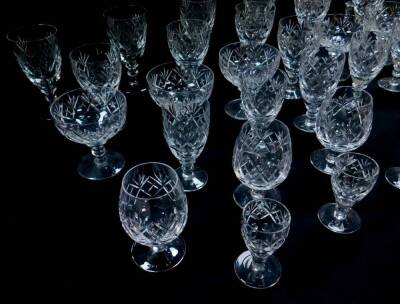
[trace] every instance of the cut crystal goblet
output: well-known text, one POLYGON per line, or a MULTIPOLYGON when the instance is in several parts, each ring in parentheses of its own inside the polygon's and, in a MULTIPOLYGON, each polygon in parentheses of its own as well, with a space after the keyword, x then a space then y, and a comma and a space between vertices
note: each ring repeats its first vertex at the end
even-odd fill
POLYGON ((385 175, 385 177, 388 183, 397 188, 400 189, 400 167, 393 167, 386 170, 385 175))
POLYGON ((180 19, 199 19, 205 21, 208 25, 209 29, 212 30, 214 24, 216 12, 216 0, 181 0, 180 9, 180 19))

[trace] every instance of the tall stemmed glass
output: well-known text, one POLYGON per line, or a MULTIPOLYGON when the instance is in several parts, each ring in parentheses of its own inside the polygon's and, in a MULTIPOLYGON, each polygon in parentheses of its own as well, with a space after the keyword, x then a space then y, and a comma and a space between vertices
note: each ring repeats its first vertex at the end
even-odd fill
POLYGON ((233 153, 233 167, 235 174, 242 184, 237 187, 233 194, 234 200, 238 206, 243 207, 251 200, 269 197, 280 197, 275 188, 285 180, 290 170, 292 159, 292 151, 291 140, 289 130, 286 125, 278 120, 275 120, 269 124, 262 121, 249 121, 243 124, 239 136, 237 137, 233 153))
POLYGON ((302 58, 300 70, 300 85, 301 93, 304 99, 307 112, 294 120, 294 125, 302 131, 312 133, 314 132, 316 117, 320 106, 323 101, 330 98, 335 92, 342 73, 345 60, 345 54, 336 52, 331 52, 322 46, 320 48, 313 51, 302 58))
POLYGON ((312 50, 319 46, 319 38, 314 31, 304 28, 298 21, 297 16, 287 16, 289 17, 284 17, 279 20, 277 40, 280 53, 286 72, 288 76, 289 84, 286 91, 286 99, 301 99, 301 94, 299 86, 299 74, 301 59, 304 52, 312 50))
POLYGON ((177 174, 171 167, 161 163, 143 163, 132 168, 123 176, 119 200, 119 214, 123 229, 134 242, 131 251, 133 261, 142 269, 149 272, 159 272, 166 271, 178 265, 182 260, 185 254, 186 248, 184 240, 179 236, 183 230, 187 220, 188 212, 187 199, 177 174))
POLYGON ((180 9, 180 19, 199 19, 205 21, 208 25, 209 29, 212 30, 214 24, 216 12, 216 0, 181 0, 180 9))
POLYGON ((250 202, 243 208, 242 217, 241 232, 248 251, 243 252, 236 260, 234 264, 235 272, 240 281, 249 287, 260 289, 271 287, 277 283, 281 277, 282 269, 280 262, 272 254, 281 247, 289 234, 291 219, 290 211, 281 203, 275 200, 269 199, 258 199, 250 202))
POLYGON ((237 4, 235 7, 236 11, 235 18, 235 26, 239 39, 242 44, 265 44, 273 26, 276 8, 274 2, 254 1, 247 1, 237 4))
POLYGON ((343 234, 350 234, 360 229, 361 225, 361 219, 357 212, 352 208, 355 203, 361 200, 371 191, 377 180, 379 173, 379 165, 371 158, 362 154, 351 152, 340 154, 335 159, 335 168, 331 177, 331 181, 336 203, 329 203, 322 206, 318 212, 318 217, 322 225, 333 232, 343 234))
POLYGON ((316 24, 321 22, 325 17, 329 10, 330 5, 332 0, 294 0, 295 7, 295 11, 300 23, 307 27, 312 27, 316 24))
MULTIPOLYGON (((241 45, 238 41, 227 45, 220 49, 219 54, 219 66, 221 71, 225 78, 240 90, 241 90, 241 83, 240 79, 242 74, 243 69, 250 67, 256 67, 258 72, 262 73, 265 80, 273 76, 279 67, 280 59, 279 51, 275 48, 267 44, 261 45, 241 45)), ((225 106, 225 113, 234 119, 243 120, 247 119, 242 107, 242 102, 240 98, 228 102, 225 106)))
POLYGON ((388 169, 387 169, 385 173, 385 179, 386 177, 387 182, 396 188, 400 189, 400 167, 393 167, 388 169))
POLYGON ((111 151, 106 151, 104 146, 106 142, 117 134, 125 124, 127 107, 125 96, 119 91, 115 92, 111 92, 100 101, 81 89, 76 89, 63 94, 52 103, 50 108, 50 112, 53 118, 56 128, 68 139, 74 142, 86 145, 91 148, 91 153, 83 157, 78 167, 78 173, 83 177, 92 180, 102 180, 113 176, 121 171, 125 163, 124 157, 119 153, 111 151))
POLYGON ((373 114, 373 98, 367 91, 357 91, 351 87, 339 87, 332 98, 324 101, 321 106, 318 113, 316 123, 316 135, 321 144, 327 148, 316 150, 310 155, 310 160, 313 166, 318 170, 327 174, 332 174, 335 162, 335 157, 340 153, 353 151, 362 145, 368 138, 372 128, 373 114))
POLYGON ((56 86, 57 82, 60 78, 61 70, 61 55, 56 36, 57 28, 52 25, 44 24, 31 25, 33 26, 22 27, 12 31, 7 34, 7 39, 12 43, 13 51, 19 65, 26 76, 44 95, 47 102, 46 112, 42 116, 49 117, 48 106, 56 99, 56 86))
POLYGON ((105 43, 93 43, 80 46, 72 50, 69 55, 73 73, 80 86, 94 98, 107 98, 110 93, 117 91, 120 83, 122 69, 118 49, 113 44, 105 43))
POLYGON ((146 89, 141 83, 138 78, 139 74, 139 60, 143 55, 145 50, 147 33, 146 9, 138 5, 126 5, 112 8, 105 11, 104 15, 107 21, 107 31, 110 42, 116 45, 120 52, 121 59, 127 71, 129 87, 125 91, 125 93, 132 94, 145 91, 146 89))

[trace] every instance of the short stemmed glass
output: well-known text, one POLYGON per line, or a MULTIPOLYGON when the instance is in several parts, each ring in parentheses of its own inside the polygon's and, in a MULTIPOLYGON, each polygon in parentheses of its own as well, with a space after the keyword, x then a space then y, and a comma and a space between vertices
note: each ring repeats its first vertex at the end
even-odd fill
POLYGON ((366 89, 369 83, 377 76, 384 66, 387 59, 388 53, 390 46, 390 41, 386 36, 379 32, 369 31, 358 31, 353 34, 351 41, 349 56, 350 73, 352 78, 352 84, 355 89, 360 90, 366 89))
POLYGON ((352 208, 355 203, 361 200, 371 191, 377 180, 379 173, 379 165, 371 158, 365 155, 353 152, 348 152, 340 155, 335 158, 335 167, 331 179, 332 186, 336 201, 336 203, 329 203, 322 206, 318 212, 318 218, 324 227, 334 232, 344 234, 350 234, 360 229, 361 225, 361 219, 357 212, 352 208))
POLYGON ((290 170, 292 159, 292 148, 289 130, 285 124, 278 120, 275 120, 271 123, 265 123, 262 121, 249 121, 243 124, 239 136, 237 137, 233 153, 233 167, 236 177, 240 180, 241 184, 236 188, 233 194, 234 200, 238 206, 243 207, 251 200, 268 197, 279 198, 279 193, 275 188, 285 180, 290 170))
POLYGON ((252 1, 245 1, 247 2, 240 3, 235 6, 236 11, 235 18, 235 26, 239 39, 242 44, 265 44, 273 26, 276 8, 274 2, 252 1))
MULTIPOLYGON (((225 45, 219 52, 219 66, 221 71, 225 78, 240 90, 241 90, 241 80, 242 70, 253 67, 259 72, 261 71, 265 80, 273 76, 279 67, 280 59, 279 51, 275 48, 267 44, 261 45, 242 45, 238 42, 225 45)), ((242 108, 242 102, 240 98, 229 102, 225 106, 225 110, 226 114, 235 119, 242 120, 246 120, 247 118, 242 108)))
POLYGON ((323 101, 330 98, 335 92, 342 73, 345 60, 345 55, 336 51, 332 52, 322 46, 320 48, 313 51, 302 58, 301 62, 299 79, 301 92, 304 99, 307 112, 294 120, 294 125, 302 131, 312 133, 314 132, 316 117, 320 106, 323 101))
POLYGON ((199 19, 207 22, 209 29, 212 30, 214 24, 216 12, 216 0, 181 0, 180 11, 180 19, 199 19))
POLYGON ((116 92, 118 89, 121 77, 121 68, 122 70, 118 49, 113 44, 105 43, 94 43, 80 46, 72 50, 69 55, 73 73, 77 81, 81 87, 83 89, 94 98, 103 98, 108 96, 112 92, 116 92))
POLYGON ((318 38, 313 31, 307 29, 300 25, 296 16, 289 16, 280 19, 279 22, 277 39, 281 57, 287 73, 289 82, 286 92, 285 99, 301 99, 301 94, 299 86, 299 74, 301 59, 304 52, 319 47, 319 42, 318 38))
POLYGON ((372 128, 373 114, 373 98, 367 91, 358 91, 351 87, 339 87, 333 97, 324 101, 319 110, 317 117, 315 131, 318 139, 325 149, 316 150, 311 154, 310 159, 313 166, 318 170, 327 174, 332 174, 335 163, 335 157, 340 153, 353 151, 362 145, 368 138, 372 128))
POLYGON ((49 117, 48 106, 56 99, 56 86, 57 82, 60 78, 61 70, 61 55, 56 36, 57 28, 52 25, 44 24, 38 24, 32 26, 22 27, 12 31, 7 34, 7 39, 12 43, 13 51, 19 65, 26 76, 44 95, 48 104, 44 116, 49 117))
POLYGON ((330 5, 332 0, 294 0, 295 7, 295 11, 300 23, 306 26, 321 22, 325 17, 329 10, 330 5))
POLYGON ((91 148, 91 153, 83 157, 78 167, 78 173, 83 177, 92 180, 102 180, 113 176, 121 171, 125 163, 124 157, 119 153, 111 151, 106 151, 104 146, 106 142, 117 134, 125 124, 127 107, 125 96, 119 91, 115 92, 111 92, 100 101, 94 98, 82 89, 75 89, 60 96, 53 102, 50 108, 50 112, 53 118, 56 128, 68 139, 74 142, 86 145, 91 148))
POLYGON ((236 260, 234 264, 234 269, 236 274, 240 281, 249 287, 260 289, 272 287, 278 282, 281 276, 282 268, 280 262, 272 254, 281 247, 289 234, 291 219, 290 211, 281 203, 275 200, 269 199, 258 199, 250 202, 244 208, 242 214, 241 233, 248 250, 242 253, 236 260))
POLYGON ((117 46, 120 52, 121 59, 127 71, 129 87, 124 92, 128 94, 133 94, 145 91, 146 89, 144 85, 138 80, 139 72, 139 62, 145 51, 147 32, 146 9, 138 5, 126 5, 124 6, 119 6, 106 10, 104 13, 107 23, 107 31, 110 42, 117 46))
POLYGON ((179 66, 190 68, 194 66, 198 66, 203 63, 204 59, 207 54, 210 40, 211 30, 205 21, 197 19, 181 19, 169 23, 166 28, 169 49, 174 59, 179 66))
POLYGON ((132 245, 131 253, 134 263, 147 272, 159 272, 166 271, 178 265, 182 260, 185 254, 186 248, 184 240, 179 236, 183 230, 187 220, 188 212, 187 199, 179 179, 175 171, 167 165, 160 163, 143 163, 132 168, 123 176, 119 200, 119 214, 123 229, 135 243, 132 245))
POLYGON ((388 183, 397 188, 400 189, 400 167, 394 167, 387 169, 385 173, 385 177, 388 183))

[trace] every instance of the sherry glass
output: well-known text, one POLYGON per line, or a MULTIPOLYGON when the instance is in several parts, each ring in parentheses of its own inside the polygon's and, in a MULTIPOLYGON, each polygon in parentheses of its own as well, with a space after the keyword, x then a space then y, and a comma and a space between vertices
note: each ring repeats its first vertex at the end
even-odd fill
POLYGON ((283 245, 289 233, 291 220, 291 216, 289 210, 281 203, 275 200, 269 199, 257 199, 250 202, 243 208, 241 228, 241 233, 248 250, 242 253, 236 260, 234 264, 234 269, 239 280, 247 286, 253 288, 262 289, 274 286, 280 280, 282 269, 280 262, 272 254, 283 245))
MULTIPOLYGON (((279 67, 280 59, 279 51, 275 48, 267 44, 261 45, 241 45, 238 41, 227 45, 220 49, 219 54, 219 66, 221 71, 225 78, 240 90, 241 90, 241 77, 243 69, 254 69, 253 71, 262 72, 264 81, 273 76, 279 67)), ((229 102, 225 106, 225 113, 235 119, 242 120, 246 120, 247 118, 242 108, 242 102, 240 98, 229 102)))
POLYGON ((182 260, 185 254, 186 248, 184 240, 179 236, 183 230, 187 220, 188 212, 187 199, 179 179, 175 171, 167 165, 155 162, 140 164, 130 169, 123 177, 119 200, 119 214, 123 229, 134 242, 131 251, 133 261, 142 269, 149 272, 159 272, 166 271, 178 265, 182 260))
POLYGON ((312 24, 321 22, 325 17, 329 10, 330 5, 332 0, 294 0, 295 7, 295 11, 300 23, 303 24, 312 24))
POLYGON ((44 95, 47 102, 45 117, 49 116, 48 108, 56 97, 56 86, 57 82, 60 78, 61 72, 61 55, 56 36, 57 28, 52 25, 44 24, 38 24, 36 25, 22 27, 12 31, 7 34, 7 38, 12 44, 13 51, 18 63, 25 75, 41 92, 44 95))
POLYGON ((279 193, 275 188, 285 180, 290 170, 292 159, 292 148, 289 130, 285 124, 278 120, 274 120, 271 124, 255 121, 256 122, 249 121, 243 124, 239 136, 237 137, 233 153, 233 167, 235 174, 241 183, 235 190, 233 194, 234 200, 238 206, 243 207, 250 201, 256 199, 261 199, 267 197, 279 197, 279 193))
POLYGON ((69 55, 73 73, 80 86, 94 98, 107 98, 110 92, 117 92, 121 77, 121 65, 119 51, 113 44, 105 43, 94 43, 80 46, 72 50, 69 55))
POLYGON ((166 28, 169 49, 174 59, 179 66, 188 67, 198 66, 203 63, 205 57, 208 51, 210 39, 211 30, 205 21, 197 19, 181 19, 169 23, 166 28))
POLYGON ((199 19, 205 21, 208 25, 209 29, 212 30, 214 24, 216 12, 216 0, 181 0, 180 11, 180 19, 199 19))
POLYGON ((104 146, 106 142, 117 134, 125 125, 127 108, 125 96, 120 91, 114 92, 104 95, 101 101, 94 99, 92 95, 81 89, 76 89, 60 95, 50 106, 50 112, 52 116, 56 127, 60 133, 70 140, 77 143, 86 145, 91 148, 91 153, 83 157, 78 167, 78 172, 82 177, 92 180, 102 180, 113 176, 121 171, 125 163, 124 157, 119 153, 111 151, 106 151, 104 146))
POLYGON ((196 160, 203 150, 207 140, 210 122, 210 110, 209 101, 207 100, 202 103, 182 104, 171 103, 168 107, 162 110, 164 137, 172 153, 179 161, 182 165, 176 171, 181 180, 185 192, 197 191, 206 185, 208 178, 207 173, 203 170, 199 169, 194 166, 196 160))
POLYGON ((363 154, 352 152, 349 152, 338 155, 335 159, 335 167, 331 176, 331 181, 336 203, 329 203, 322 206, 318 212, 318 218, 324 227, 336 233, 345 234, 350 234, 360 229, 361 225, 361 219, 357 212, 352 208, 355 203, 361 200, 371 191, 377 180, 379 173, 379 165, 371 158, 363 154))
POLYGON ((301 93, 304 99, 307 112, 294 120, 294 125, 302 131, 312 133, 314 133, 316 117, 320 106, 323 101, 330 98, 335 92, 339 82, 342 73, 345 60, 345 54, 336 51, 332 52, 322 46, 320 48, 313 51, 302 58, 300 69, 300 85, 301 93))
POLYGON ((129 86, 124 92, 128 94, 133 94, 145 91, 146 89, 138 79, 139 73, 139 60, 143 55, 145 50, 147 34, 147 25, 146 16, 147 10, 139 5, 127 5, 110 8, 103 13, 107 23, 107 33, 111 43, 113 43, 119 49, 121 59, 127 71, 128 81, 129 86))
POLYGON ((335 162, 335 156, 341 153, 353 151, 362 145, 368 138, 372 128, 373 114, 373 98, 367 91, 358 91, 351 87, 339 87, 333 97, 324 101, 321 106, 318 113, 316 123, 316 135, 321 144, 327 148, 316 150, 312 153, 310 159, 313 166, 318 170, 327 174, 332 174, 335 162))
POLYGON ((387 182, 396 188, 400 189, 400 167, 393 167, 386 170, 385 175, 387 182))

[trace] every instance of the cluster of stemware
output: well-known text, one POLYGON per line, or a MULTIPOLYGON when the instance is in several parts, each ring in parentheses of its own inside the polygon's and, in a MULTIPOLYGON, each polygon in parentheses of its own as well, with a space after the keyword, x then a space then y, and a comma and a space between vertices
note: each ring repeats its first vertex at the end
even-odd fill
MULTIPOLYGON (((316 169, 330 176, 336 203, 324 204, 318 211, 318 218, 323 226, 336 233, 349 234, 361 228, 361 218, 352 207, 373 189, 379 174, 379 165, 369 156, 353 152, 366 142, 372 129, 373 113, 373 97, 365 90, 389 61, 394 67, 392 77, 379 80, 379 87, 392 92, 400 92, 400 3, 380 0, 355 0, 347 3, 345 14, 328 14, 331 0, 294 0, 296 15, 281 18, 278 23, 278 49, 266 43, 273 27, 276 9, 274 0, 262 1, 245 0, 235 6, 235 24, 238 40, 221 48, 219 52, 219 67, 224 77, 240 90, 241 97, 225 104, 225 112, 232 118, 245 121, 235 142, 232 159, 233 171, 241 183, 233 192, 234 201, 242 208, 241 233, 248 249, 237 258, 234 264, 235 273, 242 282, 251 288, 268 288, 277 283, 281 275, 281 265, 272 254, 282 246, 290 230, 291 216, 276 188, 288 177, 292 161, 292 144, 289 128, 277 118, 285 100, 304 99, 306 113, 296 118, 293 125, 305 132, 314 133, 324 148, 311 152, 310 161, 316 169), (352 86, 338 85, 351 75, 352 86), (281 58, 285 71, 279 70, 281 58)), ((154 66, 146 75, 147 87, 139 81, 139 62, 145 51, 147 32, 146 9, 137 5, 117 6, 104 11, 108 42, 87 44, 75 48, 69 54, 72 71, 80 87, 56 97, 57 85, 61 72, 61 55, 54 26, 41 24, 12 31, 7 35, 19 64, 26 76, 43 93, 56 128, 69 140, 89 146, 92 152, 83 158, 78 167, 79 174, 87 179, 100 180, 116 175, 123 169, 125 162, 123 155, 104 149, 105 143, 125 127, 127 112, 126 94, 134 94, 148 90, 152 99, 161 108, 163 132, 166 143, 181 166, 176 170, 162 163, 144 163, 131 168, 123 177, 119 202, 119 214, 123 228, 134 241, 131 252, 134 262, 144 270, 152 272, 166 271, 178 265, 185 255, 185 243, 180 235, 187 221, 188 211, 186 192, 196 191, 207 185, 207 172, 196 167, 195 163, 206 145, 210 124, 210 98, 214 84, 214 72, 203 63, 208 51, 216 13, 216 0, 180 0, 180 18, 166 25, 166 38, 173 61, 154 66), (119 88, 124 67, 127 73, 128 85, 122 92, 119 88)), ((387 182, 400 189, 400 168, 394 167, 386 171, 387 182)))

